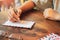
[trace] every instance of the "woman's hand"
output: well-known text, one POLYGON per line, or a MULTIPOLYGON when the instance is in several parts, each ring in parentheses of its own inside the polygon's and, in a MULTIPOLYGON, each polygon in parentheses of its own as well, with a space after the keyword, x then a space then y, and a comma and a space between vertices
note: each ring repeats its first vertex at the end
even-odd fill
POLYGON ((49 8, 45 9, 45 11, 43 12, 43 16, 48 19, 53 20, 60 20, 60 15, 57 11, 52 9, 53 8, 49 8))
POLYGON ((20 20, 20 16, 22 12, 22 10, 21 9, 17 9, 16 13, 13 8, 11 10, 10 8, 9 16, 8 16, 10 21, 14 22, 18 22, 16 21, 20 20))

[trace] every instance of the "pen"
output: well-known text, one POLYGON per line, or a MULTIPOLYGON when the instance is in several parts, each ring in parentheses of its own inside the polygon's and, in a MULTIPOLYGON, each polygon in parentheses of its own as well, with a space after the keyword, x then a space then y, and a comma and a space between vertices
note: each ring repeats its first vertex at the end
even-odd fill
MULTIPOLYGON (((13 9, 16 15, 17 15, 17 12, 19 12, 15 9, 13 9)), ((20 22, 20 19, 18 17, 18 22, 20 22)))

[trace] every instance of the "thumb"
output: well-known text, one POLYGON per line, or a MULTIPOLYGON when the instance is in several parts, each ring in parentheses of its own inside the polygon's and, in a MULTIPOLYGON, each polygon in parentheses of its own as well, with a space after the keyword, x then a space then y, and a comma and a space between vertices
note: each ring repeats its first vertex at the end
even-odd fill
POLYGON ((19 8, 17 14, 20 18, 20 16, 22 12, 21 8, 20 10, 19 8))

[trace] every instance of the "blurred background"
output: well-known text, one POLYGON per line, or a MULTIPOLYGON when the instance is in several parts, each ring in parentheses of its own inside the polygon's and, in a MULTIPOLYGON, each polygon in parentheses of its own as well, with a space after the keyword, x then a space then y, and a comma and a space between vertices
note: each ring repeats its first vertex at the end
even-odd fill
POLYGON ((12 7, 18 7, 24 3, 25 1, 29 1, 27 0, 0 0, 0 13, 2 11, 6 11, 8 9, 12 7))

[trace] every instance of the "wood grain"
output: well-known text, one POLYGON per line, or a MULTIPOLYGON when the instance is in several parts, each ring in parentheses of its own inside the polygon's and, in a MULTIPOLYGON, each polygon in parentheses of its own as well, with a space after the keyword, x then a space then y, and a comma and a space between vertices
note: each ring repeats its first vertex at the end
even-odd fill
MULTIPOLYGON (((32 29, 28 29, 20 28, 16 28, 12 27, 2 26, 2 30, 6 30, 10 32, 12 33, 16 33, 22 36, 23 40, 36 40, 44 36, 49 34, 50 33, 55 33, 60 35, 60 22, 58 21, 56 21, 48 20, 43 17, 43 13, 39 11, 33 10, 29 10, 31 11, 26 12, 20 15, 23 15, 21 16, 21 20, 26 20, 35 21, 36 22, 34 26, 33 25, 32 29), (7 28, 8 29, 6 29, 6 28, 7 28)), ((0 24, 4 23, 7 19, 7 15, 6 17, 7 13, 5 12, 3 13, 2 11, 0 14, 0 24), (4 16, 3 17, 3 15, 4 15, 4 16), (1 17, 2 17, 2 18, 1 19, 1 17)), ((4 38, 7 40, 9 39, 4 38)))

